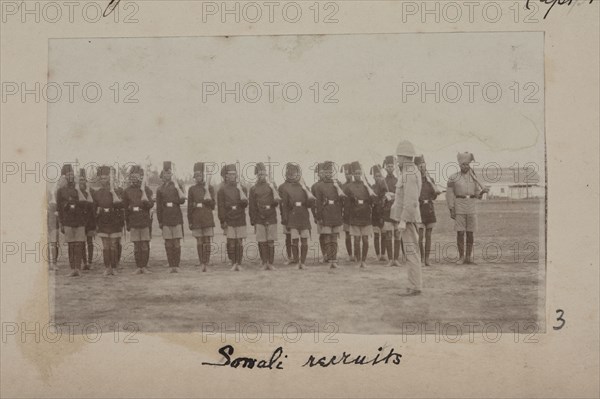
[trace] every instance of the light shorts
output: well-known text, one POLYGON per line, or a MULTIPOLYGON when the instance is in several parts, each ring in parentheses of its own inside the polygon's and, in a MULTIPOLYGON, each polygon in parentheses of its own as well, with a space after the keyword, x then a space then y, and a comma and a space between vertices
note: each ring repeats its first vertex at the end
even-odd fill
POLYGON ((277 224, 262 225, 264 224, 255 224, 256 240, 257 242, 276 241, 278 232, 277 231, 277 224))
POLYGON ((65 242, 85 242, 86 240, 85 226, 78 227, 74 227, 64 226, 64 236, 65 242))
POLYGON ((206 227, 204 228, 194 229, 191 231, 193 237, 213 237, 214 235, 214 228, 212 227, 206 227))
POLYGON ((163 226, 162 229, 162 235, 163 239, 179 239, 183 238, 183 229, 182 224, 179 224, 175 226, 163 226))
POLYGON ((462 231, 475 232, 477 228, 477 214, 455 214, 455 231, 462 231))
POLYGON ((436 224, 436 222, 431 222, 433 223, 428 223, 426 224, 422 223, 418 223, 417 226, 419 229, 423 229, 424 228, 429 229, 433 228, 436 224))
POLYGON ((345 223, 343 225, 343 231, 345 232, 349 232, 350 230, 350 225, 345 223))
POLYGON ((243 226, 227 226, 227 228, 226 235, 228 239, 243 239, 247 237, 247 226, 245 225, 243 226))
POLYGON ((373 226, 373 233, 376 234, 380 234, 381 232, 381 228, 376 226, 373 226))
MULTIPOLYGON (((58 236, 59 230, 57 229, 53 229, 48 232, 48 242, 51 243, 57 243, 58 241, 58 236)), ((66 232, 66 229, 65 230, 66 232)))
POLYGON ((384 226, 383 224, 382 232, 389 231, 397 231, 398 229, 399 223, 397 222, 392 222, 384 221, 384 226))
POLYGON ((305 238, 309 238, 310 235, 310 231, 307 229, 300 230, 291 228, 293 229, 290 229, 292 239, 305 238))
POLYGON ((122 236, 122 232, 111 233, 107 233, 99 232, 97 234, 98 237, 105 238, 121 238, 122 236))
POLYGON ((134 242, 143 241, 150 241, 150 231, 149 227, 144 227, 146 228, 131 228, 130 231, 130 241, 134 242))
POLYGON ((351 236, 372 236, 373 234, 373 229, 372 225, 360 226, 354 225, 350 225, 350 232, 351 236))
POLYGON ((342 230, 342 225, 338 225, 340 226, 322 226, 321 229, 321 234, 339 234, 342 230))

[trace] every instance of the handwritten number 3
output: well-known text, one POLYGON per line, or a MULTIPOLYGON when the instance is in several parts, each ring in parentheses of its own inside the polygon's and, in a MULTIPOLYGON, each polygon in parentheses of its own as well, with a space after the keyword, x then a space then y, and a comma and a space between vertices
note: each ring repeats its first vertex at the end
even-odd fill
POLYGON ((556 320, 562 323, 558 326, 553 326, 554 331, 555 330, 559 330, 562 329, 566 322, 563 318, 564 312, 562 309, 557 309, 556 312, 559 315, 556 320))

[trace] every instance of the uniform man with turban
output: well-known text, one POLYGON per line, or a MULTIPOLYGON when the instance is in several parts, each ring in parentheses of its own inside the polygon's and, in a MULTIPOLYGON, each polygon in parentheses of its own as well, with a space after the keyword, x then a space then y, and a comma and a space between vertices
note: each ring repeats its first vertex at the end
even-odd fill
POLYGON ((380 200, 381 194, 379 191, 382 187, 379 183, 383 177, 381 167, 380 165, 373 165, 370 170, 370 174, 374 177, 374 185, 371 187, 378 197, 377 201, 373 204, 372 213, 372 220, 374 240, 374 247, 376 256, 379 261, 386 261, 382 232, 383 226, 384 225, 383 216, 382 204, 380 200))
POLYGON ((255 174, 257 177, 257 183, 251 187, 249 197, 249 212, 251 224, 255 227, 256 237, 257 242, 262 265, 265 270, 272 270, 273 268, 275 249, 275 242, 277 238, 277 216, 276 209, 279 196, 274 186, 267 181, 267 170, 263 162, 258 162, 255 167, 255 174))
POLYGON ((350 229, 350 233, 354 238, 354 253, 355 257, 360 264, 360 268, 365 268, 368 251, 368 240, 372 233, 372 206, 377 201, 377 197, 370 187, 362 179, 363 172, 360 163, 356 161, 351 163, 350 167, 354 177, 354 181, 346 186, 345 193, 348 199, 348 205, 350 229), (362 252, 361 249, 361 240, 362 242, 362 252))
POLYGON ((290 183, 284 187, 281 193, 282 223, 289 229, 292 241, 291 246, 294 263, 298 263, 298 269, 304 269, 308 251, 308 239, 310 235, 311 226, 309 209, 314 205, 314 197, 310 191, 303 183, 301 176, 301 171, 299 165, 288 163, 286 166, 286 175, 290 183))
POLYGON ((75 175, 71 164, 66 164, 62 166, 61 175, 61 180, 63 175, 67 184, 58 189, 56 196, 56 201, 61 230, 64 234, 64 238, 68 245, 68 257, 71 270, 71 277, 79 276, 84 253, 84 247, 86 239, 85 228, 87 223, 86 212, 88 205, 88 201, 84 198, 75 182, 75 175))
POLYGON ((150 252, 150 248, 149 244, 151 239, 150 230, 150 211, 154 205, 152 190, 146 186, 142 184, 144 170, 138 165, 134 165, 130 168, 129 175, 129 186, 123 192, 123 203, 126 227, 130 234, 130 239, 134 246, 134 257, 137 268, 135 273, 138 274, 148 273, 148 264, 150 252))
POLYGON ((170 268, 170 273, 177 273, 180 264, 181 254, 181 245, 180 241, 183 237, 183 216, 180 206, 185 203, 186 197, 176 178, 173 179, 172 164, 169 160, 163 163, 163 169, 161 173, 163 184, 157 189, 156 202, 157 217, 164 241, 168 264, 170 268))
POLYGON ((322 245, 325 251, 324 259, 330 263, 330 268, 334 269, 337 268, 337 263, 338 241, 339 235, 342 231, 342 226, 343 222, 342 211, 343 200, 345 195, 337 183, 333 178, 334 169, 334 165, 332 161, 327 161, 322 164, 322 179, 314 186, 314 195, 316 199, 316 218, 320 225, 320 230, 323 240, 322 245))
MULTIPOLYGON (((350 205, 348 197, 344 197, 343 202, 343 229, 345 233, 345 245, 348 255, 350 263, 357 261, 353 253, 352 246, 352 240, 350 232, 350 205)), ((353 182, 353 177, 351 169, 350 163, 342 164, 341 172, 343 172, 345 176, 345 181, 341 187, 345 194, 347 186, 353 182)))
POLYGON ((377 182, 377 192, 379 196, 379 200, 382 207, 382 215, 384 223, 382 229, 383 238, 382 247, 382 253, 387 253, 389 262, 387 266, 400 266, 399 257, 401 246, 401 235, 398 229, 398 223, 390 217, 391 208, 394 200, 398 179, 394 174, 394 158, 391 154, 384 158, 383 166, 386 172, 386 177, 377 182))
POLYGON ((216 204, 215 199, 215 193, 213 187, 205 181, 204 175, 205 169, 205 164, 201 162, 195 163, 193 171, 196 184, 188 189, 188 201, 187 214, 189 227, 197 241, 197 252, 202 271, 206 272, 210 260, 211 250, 211 240, 214 235, 214 228, 215 226, 213 212, 216 204))
POLYGON ((473 153, 464 152, 457 155, 460 171, 452 175, 448 180, 446 198, 451 217, 455 220, 455 230, 457 233, 457 242, 459 255, 458 264, 463 264, 474 263, 473 249, 474 237, 474 233, 477 228, 477 214, 476 205, 482 194, 489 191, 481 185, 470 166, 471 162, 475 161, 473 153), (466 253, 464 239, 465 233, 466 231, 466 253))
POLYGON ((246 218, 246 208, 248 204, 246 189, 239 184, 236 166, 235 164, 227 164, 224 169, 225 175, 225 182, 218 192, 217 196, 218 206, 218 216, 221 226, 226 233, 227 239, 227 250, 228 256, 232 263, 231 271, 239 271, 243 256, 243 240, 247 237, 246 218))
POLYGON ((397 182, 394 202, 391 208, 390 215, 391 219, 397 221, 399 232, 403 241, 406 256, 406 260, 408 272, 408 280, 409 286, 407 289, 407 295, 417 295, 421 293, 422 287, 421 263, 417 229, 421 221, 419 206, 419 198, 421 191, 421 174, 414 162, 416 154, 412 143, 405 141, 401 141, 398 145, 396 152, 400 175, 397 182))
POLYGON ((105 268, 104 276, 113 275, 118 263, 118 243, 122 235, 122 222, 121 218, 122 212, 122 202, 120 197, 116 194, 113 182, 111 176, 111 166, 100 166, 97 171, 101 187, 97 190, 93 192, 94 205, 97 210, 97 214, 96 218, 98 231, 97 235, 102 239, 103 249, 103 256, 105 268))

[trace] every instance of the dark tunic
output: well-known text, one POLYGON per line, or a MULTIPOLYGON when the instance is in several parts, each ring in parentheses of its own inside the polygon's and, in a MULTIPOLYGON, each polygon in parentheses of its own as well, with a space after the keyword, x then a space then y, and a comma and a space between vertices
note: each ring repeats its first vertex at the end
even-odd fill
POLYGON ((343 224, 342 214, 343 200, 338 194, 337 190, 332 180, 325 179, 316 184, 314 192, 316 199, 316 216, 318 221, 323 225, 332 227, 339 226, 343 224))
MULTIPOLYGON (((241 199, 240 191, 235 183, 225 182, 219 190, 217 195, 218 203, 218 217, 221 224, 225 223, 229 226, 233 227, 246 226, 246 215, 245 210, 248 205, 248 201, 241 199)), ((246 195, 246 189, 242 186, 242 189, 246 195)))
POLYGON ((423 224, 436 223, 436 218, 433 201, 437 198, 435 187, 427 180, 426 176, 422 176, 422 184, 421 191, 419 199, 421 218, 423 224))
POLYGON ((276 208, 278 204, 273 195, 273 187, 266 182, 258 182, 250 189, 249 200, 249 208, 250 220, 252 225, 259 224, 265 225, 276 224, 277 220, 276 208))
POLYGON ((173 181, 165 182, 157 189, 156 202, 156 209, 159 226, 176 226, 183 223, 183 218, 180 206, 181 204, 185 203, 185 197, 180 198, 177 188, 175 186, 173 181))
POLYGON ((141 187, 131 186, 124 190, 123 197, 123 204, 125 215, 126 225, 128 229, 133 228, 140 229, 150 227, 151 220, 150 217, 150 210, 154 206, 153 193, 150 188, 146 187, 145 190, 148 201, 142 201, 142 192, 141 187))
MULTIPOLYGON (((91 202, 86 202, 85 210, 86 214, 86 218, 87 220, 85 228, 86 233, 92 231, 96 230, 97 226, 96 221, 96 207, 93 201, 91 202)), ((88 195, 86 192, 81 192, 87 200, 88 195)), ((91 189, 90 190, 90 195, 93 199, 93 195, 91 189)))
POLYGON ((206 190, 205 183, 199 184, 198 183, 188 189, 188 200, 187 217, 190 230, 206 228, 215 226, 213 211, 215 208, 215 195, 214 188, 210 185, 208 190, 210 197, 209 199, 205 199, 206 190))
POLYGON ((73 184, 70 184, 59 189, 56 194, 58 213, 59 211, 59 220, 61 225, 71 227, 84 227, 87 223, 86 210, 88 206, 88 201, 79 201, 78 193, 73 184))
POLYGON ((384 222, 397 222, 390 218, 390 213, 393 202, 386 199, 385 196, 386 192, 395 193, 396 189, 396 185, 398 180, 393 174, 388 173, 385 179, 380 179, 377 183, 378 189, 377 191, 382 208, 382 214, 384 222))
POLYGON ((345 193, 347 197, 349 217, 349 224, 356 226, 364 226, 371 225, 372 211, 371 209, 373 205, 377 200, 377 196, 370 196, 367 187, 364 182, 360 181, 360 182, 355 181, 346 185, 345 193))
MULTIPOLYGON (((343 204, 342 207, 342 212, 343 224, 349 224, 350 222, 350 208, 349 210, 350 204, 348 198, 345 198, 341 200, 343 204)), ((342 184, 341 187, 342 191, 346 192, 346 188, 351 182, 352 184, 352 180, 349 180, 342 184)))
POLYGON ((307 194, 301 185, 302 184, 289 182, 285 186, 281 193, 282 203, 282 223, 289 229, 306 230, 311 228, 309 208, 313 206, 314 202, 309 200, 307 194))
POLYGON ((102 233, 111 234, 120 232, 123 226, 122 215, 123 202, 117 202, 113 203, 113 197, 109 189, 105 188, 101 188, 93 192, 92 196, 94 201, 94 205, 96 209, 96 220, 98 232, 102 233))
POLYGON ((380 199, 380 192, 381 188, 376 181, 372 187, 373 190, 377 196, 377 200, 374 201, 372 209, 372 225, 375 227, 383 228, 383 207, 382 203, 380 199))

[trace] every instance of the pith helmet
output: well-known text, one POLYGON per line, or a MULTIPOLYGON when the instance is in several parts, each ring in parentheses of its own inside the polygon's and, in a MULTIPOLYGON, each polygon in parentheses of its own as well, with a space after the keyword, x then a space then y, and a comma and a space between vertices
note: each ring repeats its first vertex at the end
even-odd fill
POLYGON ((405 140, 401 141, 400 141, 397 147, 396 154, 397 155, 405 156, 410 157, 414 157, 417 155, 414 146, 411 142, 405 140))

